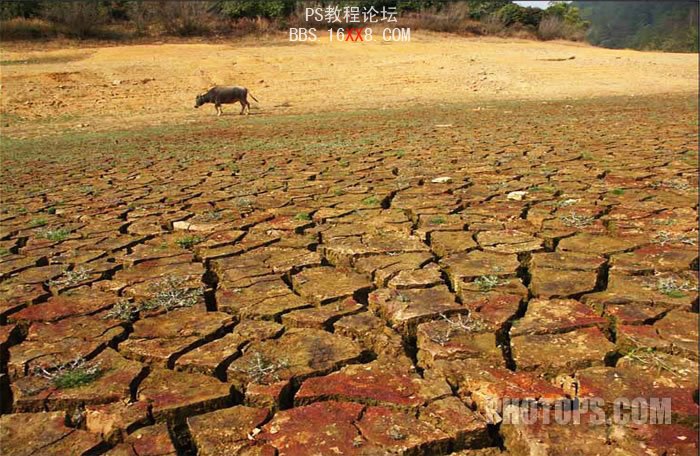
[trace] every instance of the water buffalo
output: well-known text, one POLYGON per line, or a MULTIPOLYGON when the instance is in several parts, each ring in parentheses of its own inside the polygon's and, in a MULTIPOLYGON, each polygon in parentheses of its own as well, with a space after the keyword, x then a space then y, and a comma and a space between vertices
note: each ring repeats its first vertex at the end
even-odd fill
MULTIPOLYGON (((207 92, 196 97, 196 102, 194 107, 197 108, 206 103, 214 103, 218 116, 220 116, 222 112, 221 105, 239 102, 241 103, 242 107, 240 114, 242 115, 247 107, 249 115, 250 109, 250 104, 247 99, 249 93, 248 88, 231 86, 215 86, 207 92)), ((258 103, 258 100, 250 93, 251 98, 258 103)))

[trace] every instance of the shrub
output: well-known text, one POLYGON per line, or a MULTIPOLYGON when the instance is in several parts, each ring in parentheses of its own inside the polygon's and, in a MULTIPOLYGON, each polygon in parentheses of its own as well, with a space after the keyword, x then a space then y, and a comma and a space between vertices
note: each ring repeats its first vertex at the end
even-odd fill
POLYGON ((55 23, 63 26, 63 32, 67 35, 79 38, 83 38, 95 36, 100 26, 104 25, 108 18, 108 9, 102 3, 95 0, 85 1, 47 2, 43 4, 43 8, 42 13, 45 18, 55 23))
POLYGON ((223 0, 215 3, 212 10, 232 19, 251 18, 263 18, 274 19, 283 18, 289 16, 295 8, 296 0, 268 0, 264 1, 252 0, 223 0))
POLYGON ((82 386, 90 383, 102 376, 103 371, 98 363, 89 364, 82 358, 78 358, 68 363, 51 368, 47 370, 40 367, 35 368, 34 374, 49 380, 59 389, 68 389, 82 386))
POLYGON ((168 34, 183 36, 205 35, 211 32, 211 22, 212 18, 209 12, 209 7, 206 2, 188 1, 178 1, 174 2, 159 2, 153 9, 154 16, 159 22, 164 31, 168 34))
POLYGON ((578 41, 582 41, 585 36, 585 32, 581 27, 571 24, 556 16, 549 16, 542 19, 538 26, 537 35, 541 40, 564 39, 578 41))

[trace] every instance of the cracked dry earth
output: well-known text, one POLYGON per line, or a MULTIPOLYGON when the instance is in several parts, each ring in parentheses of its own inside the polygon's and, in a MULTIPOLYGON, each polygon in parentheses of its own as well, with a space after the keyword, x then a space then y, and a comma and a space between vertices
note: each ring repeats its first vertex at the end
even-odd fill
POLYGON ((233 117, 174 128, 16 142, 4 149, 0 274, 0 335, 1 451, 4 456, 68 454, 145 455, 191 454, 208 455, 558 454, 637 455, 696 454, 698 402, 697 367, 697 103, 691 96, 595 99, 565 103, 505 102, 482 107, 459 105, 422 109, 313 114, 263 119, 233 117), (672 425, 511 425, 501 423, 497 398, 531 398, 544 410, 560 400, 601 396, 609 407, 616 397, 672 397, 672 425))

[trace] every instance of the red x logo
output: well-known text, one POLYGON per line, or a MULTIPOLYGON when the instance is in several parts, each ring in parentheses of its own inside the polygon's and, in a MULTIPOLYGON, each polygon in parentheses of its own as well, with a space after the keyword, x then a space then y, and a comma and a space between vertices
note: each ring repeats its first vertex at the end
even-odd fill
POLYGON ((362 35, 362 31, 363 31, 365 27, 361 28, 350 28, 348 29, 348 33, 345 39, 345 42, 349 40, 355 42, 359 40, 360 41, 364 41, 362 35), (355 36, 353 38, 353 32, 355 32, 355 36))

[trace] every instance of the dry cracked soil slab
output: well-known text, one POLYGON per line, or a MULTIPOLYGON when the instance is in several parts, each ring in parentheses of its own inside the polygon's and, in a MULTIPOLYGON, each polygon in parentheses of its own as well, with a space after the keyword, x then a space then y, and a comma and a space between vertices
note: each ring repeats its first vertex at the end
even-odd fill
POLYGON ((698 271, 697 238, 697 100, 678 95, 538 103, 495 102, 483 107, 442 105, 413 110, 398 108, 291 116, 224 116, 217 121, 115 132, 109 137, 89 131, 3 142, 3 201, 0 216, 0 447, 2 455, 357 455, 692 454, 697 451, 698 271), (540 415, 599 397, 608 416, 617 397, 646 397, 628 408, 636 412, 659 413, 656 397, 672 399, 671 425, 604 422, 593 426, 507 422, 533 405, 540 415))

